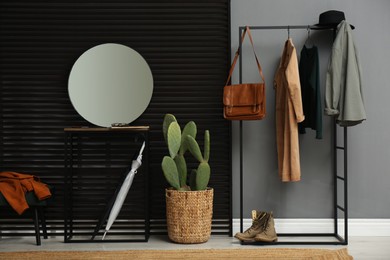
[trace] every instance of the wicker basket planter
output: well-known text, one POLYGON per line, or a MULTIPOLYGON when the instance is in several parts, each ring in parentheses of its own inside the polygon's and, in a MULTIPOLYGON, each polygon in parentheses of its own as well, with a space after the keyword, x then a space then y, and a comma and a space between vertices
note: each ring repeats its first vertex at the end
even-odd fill
POLYGON ((179 191, 171 189, 166 189, 166 210, 168 235, 171 240, 178 243, 188 244, 201 243, 207 242, 210 237, 211 231, 211 226, 213 211, 213 190, 211 187, 206 190, 200 191, 179 191))

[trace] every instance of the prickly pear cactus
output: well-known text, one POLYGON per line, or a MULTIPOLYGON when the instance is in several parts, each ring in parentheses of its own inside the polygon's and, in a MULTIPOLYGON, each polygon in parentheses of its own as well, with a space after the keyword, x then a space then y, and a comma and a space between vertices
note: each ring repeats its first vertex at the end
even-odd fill
POLYGON ((210 167, 208 163, 210 152, 210 138, 209 131, 206 129, 204 137, 205 138, 204 143, 204 157, 202 154, 199 146, 195 139, 190 136, 187 136, 188 148, 191 153, 200 163, 197 170, 192 171, 191 175, 196 175, 191 177, 192 182, 191 189, 194 190, 205 190, 209 182, 210 176, 210 171, 211 173, 210 167))
POLYGON ((167 138, 168 147, 171 158, 174 159, 176 156, 181 146, 181 130, 179 125, 177 122, 173 122, 169 125, 168 129, 167 138))
POLYGON ((168 129, 171 123, 173 122, 177 122, 177 121, 174 115, 170 114, 166 114, 164 117, 163 126, 163 133, 165 142, 167 142, 168 129))
POLYGON ((165 177, 168 182, 171 186, 177 190, 181 189, 180 188, 180 184, 179 177, 176 165, 172 158, 168 156, 166 156, 163 158, 162 165, 162 169, 165 177))
POLYGON ((208 163, 210 154, 210 137, 208 129, 205 131, 204 138, 204 145, 203 156, 199 145, 196 140, 197 130, 195 122, 191 121, 187 123, 182 132, 175 117, 171 114, 166 114, 164 118, 163 129, 164 138, 167 144, 169 152, 169 156, 165 156, 162 161, 162 168, 165 178, 172 187, 177 190, 206 190, 210 177, 210 167, 208 163), (188 150, 200 163, 197 169, 192 169, 189 181, 190 186, 187 186, 187 166, 184 154, 188 150))
POLYGON ((210 176, 210 167, 208 163, 207 162, 203 162, 201 163, 200 163, 196 172, 197 172, 196 177, 196 190, 204 190, 206 189, 209 182, 210 176))

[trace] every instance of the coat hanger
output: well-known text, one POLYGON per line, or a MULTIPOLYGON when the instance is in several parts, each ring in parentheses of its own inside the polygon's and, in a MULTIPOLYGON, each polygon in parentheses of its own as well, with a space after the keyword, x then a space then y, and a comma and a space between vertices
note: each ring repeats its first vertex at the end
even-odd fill
POLYGON ((287 29, 288 35, 288 40, 290 37, 290 26, 288 25, 287 29))
POLYGON ((314 43, 311 37, 311 32, 310 25, 307 26, 307 31, 308 35, 306 40, 304 44, 307 47, 313 47, 314 45, 314 43))

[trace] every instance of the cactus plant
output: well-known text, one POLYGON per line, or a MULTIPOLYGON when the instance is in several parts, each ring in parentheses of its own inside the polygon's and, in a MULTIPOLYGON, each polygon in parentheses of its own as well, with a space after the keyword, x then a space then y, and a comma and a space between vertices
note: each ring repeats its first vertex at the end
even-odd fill
POLYGON ((208 163, 210 152, 210 135, 208 130, 205 131, 204 140, 204 150, 203 155, 196 140, 197 130, 196 124, 192 121, 188 122, 182 132, 174 115, 170 114, 166 114, 164 118, 163 127, 163 135, 168 147, 169 156, 164 156, 161 166, 165 177, 167 181, 174 189, 182 191, 195 190, 205 190, 209 182, 211 169, 208 163), (192 169, 189 181, 189 185, 187 185, 187 165, 184 155, 188 149, 199 163, 197 169, 192 169))

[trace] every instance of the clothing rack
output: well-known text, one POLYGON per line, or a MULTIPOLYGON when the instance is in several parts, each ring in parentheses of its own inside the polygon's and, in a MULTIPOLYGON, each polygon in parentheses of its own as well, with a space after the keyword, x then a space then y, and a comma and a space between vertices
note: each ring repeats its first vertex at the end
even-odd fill
MULTIPOLYGON (((348 172, 348 158, 347 135, 348 137, 347 127, 343 127, 343 146, 338 146, 337 141, 337 129, 336 120, 334 117, 332 130, 333 134, 333 141, 332 145, 333 153, 333 212, 334 229, 332 233, 278 233, 278 237, 320 237, 318 238, 331 237, 336 239, 333 241, 326 240, 322 241, 283 241, 267 243, 261 242, 247 242, 241 241, 241 245, 273 245, 277 244, 292 245, 296 244, 307 245, 348 245, 348 177, 347 179, 348 172), (343 158, 344 162, 344 175, 342 176, 338 175, 338 160, 337 151, 341 150, 344 154, 343 158), (344 212, 344 238, 339 233, 338 216, 338 211, 344 212), (343 205, 338 205, 338 196, 340 195, 338 191, 338 180, 343 181, 343 205)), ((321 27, 313 25, 287 25, 283 26, 249 26, 250 30, 276 30, 280 29, 287 30, 290 35, 290 29, 325 30, 333 30, 333 41, 336 36, 336 27, 334 26, 321 27)), ((240 232, 243 232, 243 149, 243 121, 239 120, 239 125, 240 161, 240 232)), ((239 83, 242 84, 242 42, 239 40, 239 83)), ((246 26, 239 26, 239 39, 241 39, 242 32, 245 30, 246 26)))

